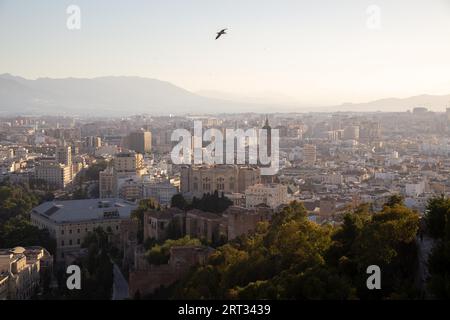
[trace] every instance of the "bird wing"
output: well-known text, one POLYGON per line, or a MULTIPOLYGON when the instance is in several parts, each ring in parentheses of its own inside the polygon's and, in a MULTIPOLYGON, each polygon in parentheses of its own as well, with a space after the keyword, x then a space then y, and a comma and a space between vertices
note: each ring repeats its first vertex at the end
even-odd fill
POLYGON ((215 39, 216 41, 222 34, 221 33, 217 33, 217 35, 215 39))

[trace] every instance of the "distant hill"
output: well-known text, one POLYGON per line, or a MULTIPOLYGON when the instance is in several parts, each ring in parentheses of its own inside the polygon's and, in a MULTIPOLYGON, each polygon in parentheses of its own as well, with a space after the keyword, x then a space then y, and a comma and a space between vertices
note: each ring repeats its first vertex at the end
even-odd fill
POLYGON ((167 82, 152 79, 136 77, 102 77, 90 79, 70 78, 60 79, 40 78, 33 81, 3 73, 0 77, 0 114, 12 114, 16 113, 27 114, 94 115, 125 115, 146 113, 151 114, 170 114, 238 112, 247 111, 258 111, 258 105, 247 103, 239 103, 223 100, 204 97, 190 92, 167 82))
POLYGON ((403 111, 410 110, 416 107, 425 107, 432 111, 445 111, 445 107, 450 107, 450 95, 418 95, 413 97, 403 98, 387 98, 365 103, 361 103, 357 104, 353 103, 347 103, 332 108, 343 111, 381 111, 385 112, 394 111, 403 111))
POLYGON ((42 78, 31 80, 3 73, 0 77, 0 115, 25 114, 40 114, 98 116, 117 116, 148 113, 157 115, 166 114, 211 113, 209 114, 226 113, 259 112, 264 113, 282 112, 339 111, 403 111, 419 106, 424 106, 437 111, 444 111, 446 106, 450 107, 450 95, 437 96, 431 95, 422 95, 402 99, 392 98, 357 104, 348 103, 337 106, 325 107, 310 107, 297 105, 293 102, 286 99, 276 104, 273 99, 256 98, 248 99, 238 99, 236 95, 213 96, 211 92, 204 91, 204 95, 193 93, 167 82, 154 79, 138 77, 100 77, 91 79, 79 78, 68 78, 60 79, 42 78))

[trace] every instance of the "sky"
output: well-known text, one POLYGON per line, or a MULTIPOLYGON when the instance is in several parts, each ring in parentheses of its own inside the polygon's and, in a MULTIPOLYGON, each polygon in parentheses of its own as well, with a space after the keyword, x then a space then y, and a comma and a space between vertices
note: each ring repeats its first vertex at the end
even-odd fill
POLYGON ((361 102, 390 97, 405 97, 421 94, 450 94, 450 0, 317 0, 311 1, 291 0, 71 0, 0 0, 0 73, 9 73, 33 79, 40 77, 62 78, 66 77, 137 76, 153 78, 170 82, 193 92, 209 90, 242 95, 285 97, 308 105, 327 105, 348 102, 361 102), (80 7, 80 30, 69 30, 66 25, 69 15, 66 11, 71 4, 80 7), (228 34, 216 41, 215 32, 228 27, 228 34))

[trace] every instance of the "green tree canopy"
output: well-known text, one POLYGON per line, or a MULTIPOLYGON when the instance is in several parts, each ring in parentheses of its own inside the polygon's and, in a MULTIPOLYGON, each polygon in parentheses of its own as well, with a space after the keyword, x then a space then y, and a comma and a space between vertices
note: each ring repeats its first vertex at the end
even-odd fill
POLYGON ((429 257, 428 266, 429 266, 430 278, 428 284, 431 293, 435 298, 442 299, 450 299, 450 199, 446 197, 442 196, 431 199, 428 203, 427 212, 425 217, 429 233, 434 239, 435 245, 429 257))
POLYGON ((336 299, 381 298, 410 295, 409 287, 413 283, 415 250, 414 241, 418 226, 418 214, 403 206, 400 201, 394 201, 384 207, 381 212, 372 213, 366 205, 345 215, 343 225, 336 227, 317 224, 308 220, 305 208, 298 202, 294 202, 275 215, 270 223, 261 223, 253 234, 241 237, 218 248, 212 255, 207 264, 199 267, 176 285, 172 291, 172 298, 203 299, 336 299), (377 262, 383 270, 383 285, 386 289, 375 295, 368 292, 366 285, 366 267, 377 262))
POLYGON ((178 246, 200 246, 201 242, 197 239, 192 239, 188 236, 175 240, 170 239, 165 241, 162 245, 156 244, 146 251, 145 256, 147 260, 150 264, 156 265, 167 264, 169 260, 170 256, 170 248, 178 246))

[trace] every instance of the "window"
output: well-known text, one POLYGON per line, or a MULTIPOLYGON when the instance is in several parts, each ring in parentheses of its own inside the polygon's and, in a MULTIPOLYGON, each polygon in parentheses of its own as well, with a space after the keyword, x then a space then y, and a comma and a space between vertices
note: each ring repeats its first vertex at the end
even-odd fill
POLYGON ((79 234, 80 233, 80 229, 77 229, 77 233, 79 234))
POLYGON ((80 245, 80 239, 77 239, 77 244, 80 245))
POLYGON ((72 240, 69 240, 69 245, 72 245, 72 240))
POLYGON ((221 191, 225 190, 225 179, 223 177, 219 177, 219 179, 218 177, 216 182, 217 188, 217 190, 221 191))
POLYGON ((61 246, 62 246, 66 245, 64 244, 64 240, 61 241, 61 246))
POLYGON ((207 177, 205 177, 204 179, 203 177, 202 183, 203 181, 202 186, 203 190, 206 191, 210 190, 210 187, 211 179, 207 177))
POLYGON ((72 234, 72 229, 69 229, 69 234, 72 234))

